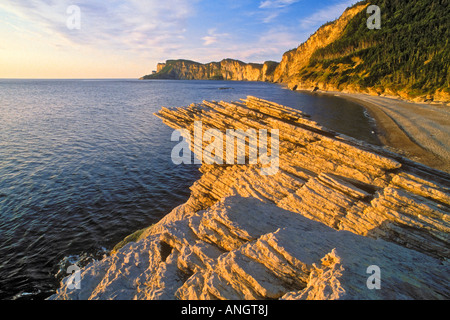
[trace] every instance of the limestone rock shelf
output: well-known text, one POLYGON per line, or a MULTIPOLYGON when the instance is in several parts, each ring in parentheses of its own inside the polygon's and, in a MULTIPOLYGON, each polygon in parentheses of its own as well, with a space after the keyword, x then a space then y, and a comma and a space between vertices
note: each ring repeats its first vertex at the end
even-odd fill
POLYGON ((450 175, 413 162, 396 154, 323 128, 300 111, 253 97, 234 103, 207 101, 182 108, 162 108, 156 115, 173 129, 187 129, 193 134, 195 121, 202 121, 203 130, 214 128, 223 132, 227 129, 278 129, 280 136, 280 169, 275 175, 263 176, 259 165, 201 165, 202 177, 192 186, 190 199, 142 234, 138 242, 128 244, 112 255, 81 270, 81 290, 70 290, 65 282, 51 299, 450 299, 449 276, 450 236, 450 175), (370 290, 367 285, 369 267, 376 265, 381 271, 381 290, 370 290))

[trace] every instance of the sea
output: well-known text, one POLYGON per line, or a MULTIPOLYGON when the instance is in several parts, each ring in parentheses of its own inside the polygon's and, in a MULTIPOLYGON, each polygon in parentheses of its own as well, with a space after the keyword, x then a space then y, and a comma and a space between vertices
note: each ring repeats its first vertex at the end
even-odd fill
POLYGON ((281 85, 261 82, 138 80, 131 79, 65 80, 28 80, 0 79, 0 300, 42 300, 53 294, 64 277, 68 266, 74 264, 81 266, 106 256, 111 249, 126 236, 138 230, 152 225, 189 198, 191 185, 201 176, 196 165, 174 165, 171 160, 171 150, 177 142, 171 142, 172 129, 166 126, 153 114, 163 107, 179 107, 208 100, 223 101, 237 101, 250 95, 269 100, 300 110, 310 115, 311 119, 332 130, 375 144, 380 144, 374 132, 374 122, 360 105, 329 94, 294 92, 281 85))

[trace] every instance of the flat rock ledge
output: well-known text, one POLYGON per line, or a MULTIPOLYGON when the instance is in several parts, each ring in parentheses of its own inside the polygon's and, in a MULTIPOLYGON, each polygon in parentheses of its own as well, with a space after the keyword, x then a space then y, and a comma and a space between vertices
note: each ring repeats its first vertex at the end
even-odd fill
POLYGON ((192 134, 195 121, 202 121, 203 130, 214 128, 223 132, 227 129, 280 129, 280 170, 274 176, 261 175, 261 165, 201 165, 202 177, 192 186, 190 199, 143 233, 138 241, 129 243, 103 260, 94 262, 82 269, 80 289, 72 291, 66 277, 52 299, 165 299, 222 299, 239 300, 286 299, 290 300, 365 299, 450 299, 449 235, 450 227, 450 178, 447 174, 413 162, 399 155, 323 128, 300 111, 253 97, 234 103, 207 101, 182 108, 163 108, 156 114, 173 129, 188 129, 192 134))

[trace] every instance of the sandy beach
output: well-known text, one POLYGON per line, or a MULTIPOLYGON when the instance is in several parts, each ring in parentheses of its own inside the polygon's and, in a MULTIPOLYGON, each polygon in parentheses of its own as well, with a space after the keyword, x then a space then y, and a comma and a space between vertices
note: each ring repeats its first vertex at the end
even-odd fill
POLYGON ((362 94, 335 92, 323 92, 329 94, 333 94, 353 101, 358 103, 364 107, 376 121, 378 131, 377 133, 383 144, 392 150, 401 154, 413 160, 429 166, 443 171, 450 172, 450 108, 445 105, 418 103, 410 102, 392 98, 362 94))

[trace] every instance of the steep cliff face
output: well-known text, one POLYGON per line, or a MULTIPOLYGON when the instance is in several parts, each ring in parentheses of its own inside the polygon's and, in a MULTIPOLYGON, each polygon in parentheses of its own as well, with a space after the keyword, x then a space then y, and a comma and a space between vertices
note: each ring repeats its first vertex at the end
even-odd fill
POLYGON ((319 28, 306 42, 300 45, 297 49, 289 51, 284 54, 281 62, 274 72, 274 82, 287 82, 297 75, 300 70, 308 65, 313 54, 320 48, 322 48, 337 40, 341 36, 349 21, 357 14, 367 7, 367 4, 363 4, 347 9, 340 18, 319 28))
POLYGON ((166 67, 166 63, 158 63, 157 66, 157 71, 155 72, 159 73, 160 72, 166 67))
POLYGON ((211 63, 204 65, 192 62, 187 66, 184 60, 172 61, 158 67, 158 74, 144 77, 144 79, 216 79, 266 81, 287 83, 290 89, 359 92, 375 95, 394 96, 419 102, 430 101, 449 103, 450 99, 450 78, 449 74, 450 46, 447 40, 450 36, 450 29, 445 27, 450 17, 450 8, 445 2, 438 0, 423 1, 415 0, 406 2, 402 0, 368 0, 360 2, 344 11, 340 18, 321 27, 304 43, 297 48, 289 51, 284 54, 280 63, 246 64, 235 60, 227 59, 219 63, 211 63), (368 14, 366 9, 369 4, 380 6, 382 29, 372 30, 367 27, 368 14))
MULTIPOLYGON (((129 243, 113 254, 82 269, 80 290, 71 290, 66 279, 52 299, 315 299, 448 299, 450 295, 448 283, 450 248, 450 202, 449 175, 418 164, 388 151, 333 132, 310 120, 308 116, 296 110, 249 96, 244 102, 205 102, 182 108, 163 108, 156 114, 173 129, 185 129, 194 141, 195 121, 202 121, 202 132, 212 128, 224 133, 226 129, 279 130, 279 171, 271 176, 261 175, 261 164, 222 165, 202 164, 202 176, 191 188, 191 198, 140 235, 138 242, 129 243), (370 289, 371 265, 381 270, 381 290, 370 289)), ((208 147, 208 141, 200 141, 190 147, 198 156, 208 147)))
POLYGON ((406 2, 399 0, 373 0, 363 2, 346 10, 339 19, 322 27, 297 49, 286 53, 275 74, 275 81, 288 83, 290 88, 311 90, 320 89, 330 91, 359 92, 375 95, 388 95, 421 102, 425 101, 450 102, 450 79, 449 74, 450 46, 447 40, 450 36, 450 30, 445 27, 450 17, 450 7, 440 0, 423 1, 415 0, 406 2), (381 29, 371 29, 367 27, 368 14, 366 9, 369 4, 376 5, 380 8, 381 29))
POLYGON ((184 60, 169 60, 165 63, 159 63, 157 66, 157 73, 143 77, 144 80, 155 79, 168 79, 191 80, 221 80, 244 81, 272 81, 275 68, 278 63, 269 61, 263 64, 245 63, 241 61, 230 59, 225 59, 220 62, 214 62, 203 64, 194 61, 184 60))

